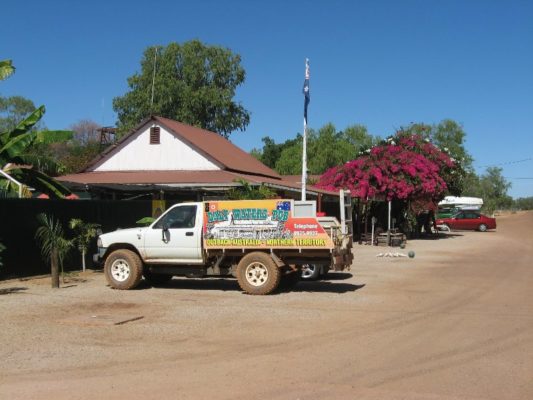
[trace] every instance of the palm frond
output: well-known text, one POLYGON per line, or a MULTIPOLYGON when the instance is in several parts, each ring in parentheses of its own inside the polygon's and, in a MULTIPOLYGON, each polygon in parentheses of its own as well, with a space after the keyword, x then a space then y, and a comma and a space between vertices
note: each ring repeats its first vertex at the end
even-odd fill
POLYGON ((64 238, 64 232, 61 223, 53 218, 53 216, 42 213, 37 215, 37 220, 40 225, 36 231, 35 238, 41 248, 41 255, 48 261, 50 261, 54 250, 57 251, 60 265, 62 265, 65 257, 72 245, 71 241, 64 238))

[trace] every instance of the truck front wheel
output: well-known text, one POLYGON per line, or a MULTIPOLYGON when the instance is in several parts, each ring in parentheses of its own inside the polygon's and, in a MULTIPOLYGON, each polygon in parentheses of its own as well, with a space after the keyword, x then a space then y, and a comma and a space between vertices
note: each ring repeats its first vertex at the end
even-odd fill
POLYGON ((280 280, 281 272, 272 259, 268 254, 260 252, 252 252, 243 257, 238 264, 236 272, 237 278, 239 285, 244 292, 255 295, 264 295, 272 293, 278 287, 280 280))
POLYGON ((127 290, 135 288, 138 285, 142 278, 142 261, 136 253, 130 250, 122 249, 114 251, 106 258, 104 270, 107 281, 111 287, 116 289, 127 290))

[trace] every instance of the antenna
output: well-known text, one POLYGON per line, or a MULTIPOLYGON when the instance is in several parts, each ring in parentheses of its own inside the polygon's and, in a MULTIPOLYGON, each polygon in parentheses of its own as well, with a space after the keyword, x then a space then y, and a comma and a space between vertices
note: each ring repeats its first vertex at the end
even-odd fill
POLYGON ((102 126, 105 126, 105 115, 104 117, 105 109, 105 99, 106 98, 102 97, 101 106, 102 104, 102 126))
POLYGON ((153 106, 154 94, 155 78, 156 70, 157 54, 159 49, 156 45, 155 50, 153 68, 152 87, 151 90, 151 96, 150 111, 152 111, 153 106))

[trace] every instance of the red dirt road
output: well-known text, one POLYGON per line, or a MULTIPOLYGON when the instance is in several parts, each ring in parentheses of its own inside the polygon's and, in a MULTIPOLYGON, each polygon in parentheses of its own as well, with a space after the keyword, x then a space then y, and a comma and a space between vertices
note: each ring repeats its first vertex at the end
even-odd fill
POLYGON ((452 232, 441 239, 412 241, 404 251, 415 250, 416 258, 376 258, 378 252, 402 250, 356 245, 352 274, 331 273, 331 281, 298 283, 294 291, 263 297, 243 295, 234 280, 197 280, 175 279, 165 288, 118 291, 107 288, 101 273, 91 273, 57 291, 49 290, 49 279, 0 282, 0 399, 371 399, 533 399, 533 212, 499 217, 496 232, 452 232), (93 326, 64 322, 80 317, 89 318, 93 315, 127 315, 145 318, 117 326, 93 326))

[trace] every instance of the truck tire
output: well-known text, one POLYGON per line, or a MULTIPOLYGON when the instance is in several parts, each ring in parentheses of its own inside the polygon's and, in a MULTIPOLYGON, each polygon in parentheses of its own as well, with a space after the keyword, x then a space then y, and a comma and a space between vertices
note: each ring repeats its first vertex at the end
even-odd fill
POLYGON ((280 270, 268 254, 261 252, 252 252, 243 257, 238 264, 236 272, 237 278, 239 285, 244 292, 254 295, 264 295, 272 293, 279 286, 281 274, 280 270))
POLYGON ((138 285, 142 278, 143 263, 137 254, 130 250, 122 249, 114 251, 106 258, 104 272, 108 283, 113 289, 127 290, 135 288, 138 285))
POLYGON ((322 265, 312 264, 306 264, 302 265, 302 270, 301 274, 302 280, 313 281, 311 280, 316 280, 320 277, 322 269, 322 265))

